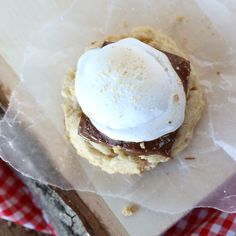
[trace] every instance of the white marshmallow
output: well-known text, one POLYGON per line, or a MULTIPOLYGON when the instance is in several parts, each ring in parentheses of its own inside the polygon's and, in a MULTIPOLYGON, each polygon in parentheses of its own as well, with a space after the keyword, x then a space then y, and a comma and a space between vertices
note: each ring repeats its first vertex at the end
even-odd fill
POLYGON ((133 38, 127 38, 101 48, 93 49, 86 52, 81 56, 78 62, 77 69, 75 86, 76 96, 83 111, 89 118, 94 126, 101 132, 110 138, 115 140, 139 142, 153 140, 178 129, 184 121, 186 101, 185 93, 182 83, 165 54, 138 40, 133 38))

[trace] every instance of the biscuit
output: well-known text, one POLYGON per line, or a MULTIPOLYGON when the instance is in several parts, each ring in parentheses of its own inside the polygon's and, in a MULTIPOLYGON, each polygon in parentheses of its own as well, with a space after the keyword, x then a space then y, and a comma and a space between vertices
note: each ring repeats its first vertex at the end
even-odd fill
MULTIPOLYGON (((128 154, 118 146, 111 147, 102 143, 96 143, 86 139, 78 135, 78 128, 82 112, 75 95, 75 91, 74 87, 75 81, 75 71, 71 71, 65 76, 62 93, 64 99, 63 104, 66 132, 68 137, 80 156, 85 158, 92 164, 99 167, 103 170, 110 174, 117 173, 132 175, 133 174, 141 174, 144 170, 149 170, 155 167, 160 163, 168 161, 170 158, 159 154, 151 155, 136 155, 128 154)), ((201 116, 204 106, 203 94, 198 80, 193 67, 191 65, 191 73, 189 77, 186 108, 185 115, 185 119, 182 125, 179 129, 177 136, 171 151, 173 157, 175 156, 188 146, 193 134, 194 129, 201 116)), ((133 29, 131 33, 127 35, 111 35, 100 41, 93 42, 89 49, 99 47, 106 41, 114 42, 127 37, 133 37, 155 48, 186 58, 183 52, 179 49, 174 41, 165 35, 149 27, 138 27, 133 29)))

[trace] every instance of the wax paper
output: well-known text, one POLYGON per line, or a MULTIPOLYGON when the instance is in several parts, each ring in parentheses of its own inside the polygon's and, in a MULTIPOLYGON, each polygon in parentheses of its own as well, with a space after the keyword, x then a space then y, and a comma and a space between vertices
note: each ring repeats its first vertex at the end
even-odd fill
POLYGON ((199 206, 215 207, 228 212, 236 212, 236 190, 235 186, 236 166, 236 145, 235 141, 236 131, 236 117, 234 113, 236 109, 236 81, 235 77, 236 47, 236 35, 234 31, 234 26, 236 22, 236 1, 210 0, 191 0, 187 1, 177 0, 127 0, 89 0, 87 1, 75 1, 61 16, 46 24, 42 29, 33 33, 24 56, 24 68, 21 76, 21 80, 12 95, 9 108, 0 123, 0 156, 21 173, 34 179, 66 189, 74 189, 82 191, 92 191, 102 195, 107 195, 127 199, 155 211, 172 213, 181 212, 199 206), (177 157, 140 176, 127 176, 118 174, 110 175, 91 165, 84 159, 79 157, 64 134, 65 129, 61 105, 62 103, 61 90, 63 78, 69 69, 76 68, 76 64, 79 57, 90 43, 111 34, 128 33, 134 26, 151 26, 173 38, 181 49, 186 53, 196 70, 203 89, 206 105, 202 118, 197 127, 189 147, 177 157), (196 159, 185 159, 192 156, 196 159))

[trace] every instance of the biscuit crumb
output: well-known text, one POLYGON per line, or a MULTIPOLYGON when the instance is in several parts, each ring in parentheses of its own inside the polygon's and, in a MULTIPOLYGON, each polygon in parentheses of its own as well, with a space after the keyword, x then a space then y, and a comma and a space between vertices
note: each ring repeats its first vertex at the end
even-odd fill
POLYGON ((179 22, 184 22, 182 21, 186 18, 183 16, 176 16, 176 21, 179 22))
POLYGON ((122 209, 122 214, 125 216, 131 216, 135 214, 139 209, 139 206, 135 204, 131 204, 127 206, 122 209))
POLYGON ((216 74, 219 75, 222 73, 219 71, 217 71, 216 74))
POLYGON ((178 94, 175 94, 174 97, 174 101, 177 102, 179 101, 179 97, 178 94))
POLYGON ((198 88, 194 86, 195 87, 190 88, 190 91, 194 91, 198 90, 198 88))
POLYGON ((145 145, 143 141, 141 144, 140 142, 140 147, 143 149, 145 149, 145 145))
POLYGON ((190 157, 186 157, 183 159, 190 160, 195 160, 197 158, 193 157, 192 157, 188 156, 190 157))

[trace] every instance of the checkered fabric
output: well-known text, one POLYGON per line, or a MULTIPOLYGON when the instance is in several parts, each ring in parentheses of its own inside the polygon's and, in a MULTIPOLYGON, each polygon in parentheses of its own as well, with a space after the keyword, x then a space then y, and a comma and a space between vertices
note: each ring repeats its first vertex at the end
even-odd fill
POLYGON ((187 215, 162 235, 165 236, 203 236, 236 236, 236 214, 230 214, 226 213, 210 208, 198 208, 193 210, 187 215))
MULTIPOLYGON (((20 224, 28 228, 38 231, 50 234, 55 235, 55 231, 47 221, 41 210, 36 205, 33 201, 31 196, 27 188, 11 168, 2 161, 0 159, 0 218, 20 224)), ((162 235, 163 236, 213 236, 236 236, 236 214, 227 214, 214 209, 199 208, 192 211, 178 222, 162 235)))
POLYGON ((31 229, 45 233, 50 234, 55 234, 53 229, 50 224, 46 222, 45 218, 42 212, 36 205, 32 200, 30 193, 26 187, 23 183, 11 168, 5 164, 1 159, 0 161, 0 218, 19 224, 31 229))

